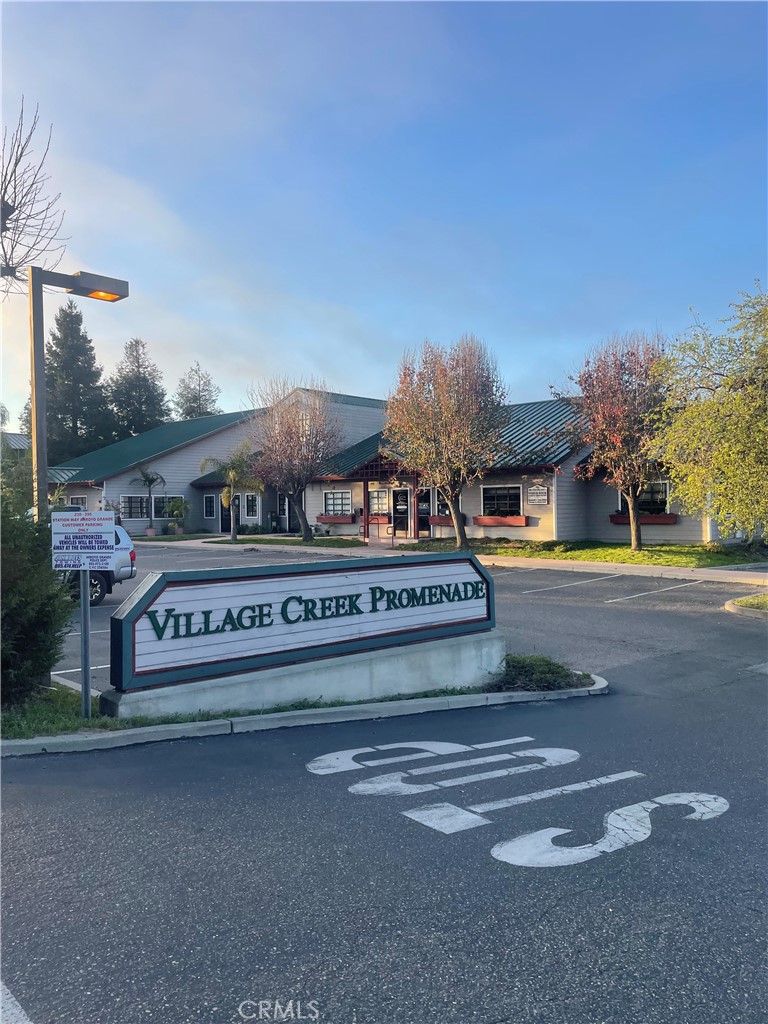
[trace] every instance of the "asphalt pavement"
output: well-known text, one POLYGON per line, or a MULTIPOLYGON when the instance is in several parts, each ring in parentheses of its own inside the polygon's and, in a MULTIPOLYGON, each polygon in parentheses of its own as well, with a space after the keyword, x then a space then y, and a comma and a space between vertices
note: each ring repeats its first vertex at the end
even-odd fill
POLYGON ((225 1024, 246 1020, 315 1019, 330 1024, 759 1024, 767 1018, 765 887, 768 651, 764 623, 723 612, 724 599, 745 590, 737 585, 617 576, 601 580, 544 570, 496 569, 498 617, 511 649, 546 653, 608 677, 613 692, 607 699, 510 706, 182 741, 109 751, 12 759, 3 765, 3 980, 34 1024, 225 1024))

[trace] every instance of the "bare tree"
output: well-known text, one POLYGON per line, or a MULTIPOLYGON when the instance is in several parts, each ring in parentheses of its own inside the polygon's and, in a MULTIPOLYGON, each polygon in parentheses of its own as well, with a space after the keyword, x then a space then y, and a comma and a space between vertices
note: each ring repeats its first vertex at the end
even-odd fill
POLYGON ((253 464, 256 476, 286 496, 300 524, 303 541, 309 542, 312 536, 303 505, 303 497, 307 486, 319 473, 328 458, 340 448, 342 441, 341 426, 334 412, 330 395, 323 381, 311 380, 306 384, 283 377, 274 377, 257 387, 251 395, 254 405, 263 407, 254 421, 256 433, 255 447, 259 452, 253 464))
POLYGON ((34 138, 39 122, 39 112, 36 106, 30 126, 24 125, 24 105, 22 100, 18 123, 11 133, 6 126, 3 131, 2 166, 0 185, 2 204, 0 239, 0 274, 4 293, 23 289, 26 267, 36 265, 51 269, 59 264, 65 249, 64 239, 59 235, 64 213, 56 207, 61 195, 49 193, 50 176, 45 172, 45 163, 50 146, 52 127, 49 132, 40 156, 34 154, 34 138))

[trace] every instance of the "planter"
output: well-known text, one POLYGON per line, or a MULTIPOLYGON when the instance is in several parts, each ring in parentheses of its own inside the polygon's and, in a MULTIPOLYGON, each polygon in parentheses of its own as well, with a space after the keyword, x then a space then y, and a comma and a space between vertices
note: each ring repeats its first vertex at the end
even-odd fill
POLYGON ((157 532, 156 528, 152 527, 147 527, 145 531, 145 536, 152 537, 156 536, 157 532))
POLYGON ((184 534, 184 526, 172 526, 169 532, 179 535, 184 534))
POLYGON ((472 521, 474 525, 488 527, 526 527, 528 524, 528 516, 523 515, 519 516, 474 516, 472 521))
POLYGON ((336 524, 351 524, 355 522, 355 517, 353 513, 352 515, 319 515, 316 517, 316 521, 321 524, 327 524, 331 525, 336 524))
MULTIPOLYGON (((429 516, 430 526, 442 526, 451 527, 454 525, 450 515, 445 516, 439 515, 429 516)), ((459 517, 463 524, 466 522, 466 518, 464 514, 460 512, 459 517)))
MULTIPOLYGON (((671 513, 658 513, 656 514, 640 514, 638 520, 640 525, 672 525, 676 524, 678 519, 677 514, 671 513)), ((619 514, 611 514, 609 518, 611 523, 617 525, 629 525, 629 515, 619 514)))

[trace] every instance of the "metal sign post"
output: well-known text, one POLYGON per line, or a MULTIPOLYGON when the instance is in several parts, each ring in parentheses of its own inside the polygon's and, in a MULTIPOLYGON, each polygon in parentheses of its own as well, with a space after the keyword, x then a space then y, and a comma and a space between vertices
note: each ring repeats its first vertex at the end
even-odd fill
POLYGON ((81 662, 81 682, 82 716, 87 719, 91 717, 90 610, 90 571, 110 571, 115 545, 114 513, 63 512, 51 514, 52 556, 54 569, 62 571, 78 570, 80 585, 81 662))

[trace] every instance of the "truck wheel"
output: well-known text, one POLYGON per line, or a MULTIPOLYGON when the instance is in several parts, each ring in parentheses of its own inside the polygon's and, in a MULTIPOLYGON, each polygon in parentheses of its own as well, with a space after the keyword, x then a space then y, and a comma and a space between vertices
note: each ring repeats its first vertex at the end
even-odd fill
POLYGON ((90 595, 90 607, 98 606, 104 599, 108 591, 106 580, 102 574, 98 572, 92 572, 89 577, 90 595))

